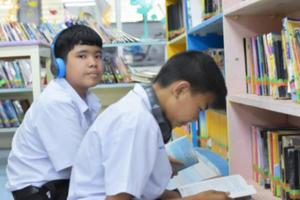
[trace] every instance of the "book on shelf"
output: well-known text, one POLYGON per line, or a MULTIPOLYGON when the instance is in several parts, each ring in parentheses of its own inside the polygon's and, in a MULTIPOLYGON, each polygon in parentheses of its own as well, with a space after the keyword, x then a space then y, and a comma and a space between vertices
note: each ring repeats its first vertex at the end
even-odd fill
POLYGON ((0 24, 0 42, 24 41, 29 40, 34 40, 41 41, 47 43, 51 43, 56 35, 61 31, 71 25, 76 24, 81 24, 86 25, 94 29, 100 35, 103 40, 103 43, 120 43, 137 42, 141 41, 139 39, 124 32, 115 28, 110 27, 98 24, 94 21, 88 20, 82 20, 78 19, 75 19, 61 23, 56 24, 50 23, 44 23, 37 25, 33 23, 12 22, 0 24))
POLYGON ((271 96, 275 99, 287 99, 292 98, 293 101, 300 102, 300 76, 298 68, 300 64, 300 19, 293 19, 286 17, 282 21, 282 31, 278 33, 274 32, 267 33, 249 38, 245 38, 244 43, 245 65, 245 77, 247 93, 255 94, 265 96, 271 96))
POLYGON ((285 52, 284 52, 286 60, 288 75, 289 90, 291 94, 292 99, 296 102, 300 103, 300 83, 299 72, 298 67, 300 63, 299 55, 300 51, 299 52, 300 45, 298 41, 299 35, 300 23, 300 19, 293 19, 286 17, 282 19, 283 29, 283 38, 285 42, 284 47, 285 52))
POLYGON ((1 60, 0 63, 0 88, 23 88, 30 87, 32 83, 32 77, 30 61, 27 59, 18 59, 16 60, 9 61, 1 60))
POLYGON ((183 1, 177 1, 177 2, 168 6, 167 7, 167 11, 168 15, 167 16, 168 36, 168 40, 171 40, 185 32, 184 24, 184 20, 183 1))
POLYGON ((144 83, 151 83, 154 79, 158 73, 161 67, 159 66, 149 66, 145 67, 129 67, 130 74, 132 81, 144 83))
POLYGON ((265 96, 271 96, 275 99, 289 99, 288 88, 288 84, 287 82, 288 76, 284 59, 283 51, 283 47, 280 33, 269 32, 269 33, 244 39, 245 70, 245 75, 246 89, 247 93, 260 95, 265 96))
POLYGON ((28 100, 25 99, 21 100, 13 100, 8 99, 4 100, 0 100, 0 128, 7 128, 14 127, 18 127, 22 121, 26 112, 29 108, 30 104, 28 100))
POLYGON ((12 22, 8 23, 4 23, 0 24, 0 42, 20 41, 33 40, 41 41, 47 43, 51 43, 56 35, 64 29, 74 24, 81 24, 86 25, 92 28, 100 35, 103 40, 103 44, 110 43, 122 43, 139 42, 139 39, 124 32, 115 28, 110 27, 99 24, 94 21, 88 20, 81 20, 78 18, 71 21, 67 21, 62 23, 56 24, 48 23, 48 22, 37 25, 33 23, 12 22))
POLYGON ((102 82, 105 83, 109 84, 112 83, 127 83, 132 82, 129 70, 127 65, 124 61, 123 58, 116 56, 117 57, 113 57, 108 54, 106 55, 105 55, 103 59, 104 65, 104 72, 102 78, 102 82))
POLYGON ((267 189, 270 189, 274 196, 280 197, 285 200, 296 198, 300 198, 300 179, 299 175, 300 171, 299 160, 298 153, 299 155, 300 139, 300 128, 269 128, 256 126, 252 126, 251 136, 252 146, 253 178, 253 179, 262 186, 267 189))

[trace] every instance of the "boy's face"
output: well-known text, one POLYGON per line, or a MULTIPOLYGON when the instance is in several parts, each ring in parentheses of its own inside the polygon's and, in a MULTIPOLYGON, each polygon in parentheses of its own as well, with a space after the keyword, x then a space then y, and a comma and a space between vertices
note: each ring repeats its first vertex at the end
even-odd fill
POLYGON ((98 46, 84 45, 75 45, 73 49, 69 52, 67 56, 66 69, 66 79, 72 86, 80 95, 84 95, 89 88, 94 86, 100 82, 103 72, 103 64, 101 55, 102 51, 98 46))
POLYGON ((200 111, 206 110, 211 103, 215 100, 215 96, 212 92, 200 93, 192 93, 189 83, 184 82, 181 86, 175 87, 172 93, 171 97, 166 105, 165 112, 167 117, 171 123, 173 128, 187 124, 187 123, 198 119, 200 111))

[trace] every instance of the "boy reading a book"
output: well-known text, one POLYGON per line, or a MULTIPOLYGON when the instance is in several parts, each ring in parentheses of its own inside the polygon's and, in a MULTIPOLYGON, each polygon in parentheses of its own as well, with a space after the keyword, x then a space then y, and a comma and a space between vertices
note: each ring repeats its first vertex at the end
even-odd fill
POLYGON ((92 29, 83 25, 74 25, 60 32, 54 40, 51 46, 52 59, 53 65, 51 70, 55 78, 48 85, 26 113, 24 120, 21 125, 17 130, 13 138, 12 147, 8 160, 7 173, 8 178, 7 187, 12 193, 15 200, 42 200, 46 199, 57 200, 65 200, 67 196, 71 168, 80 143, 87 130, 96 118, 100 108, 100 103, 98 98, 89 91, 89 88, 94 86, 100 82, 103 71, 103 67, 101 54, 102 48, 102 40, 98 34, 92 29))
MULTIPOLYGON (((219 69, 211 57, 200 52, 183 52, 171 58, 162 68, 151 86, 144 86, 137 84, 129 93, 116 103, 107 108, 103 113, 99 115, 87 133, 78 151, 72 171, 68 200, 74 200, 83 199, 87 200, 96 199, 121 200, 140 199, 181 199, 179 192, 166 190, 172 173, 172 169, 165 148, 165 143, 171 138, 171 129, 180 126, 197 119, 199 111, 207 109, 209 105, 221 99, 225 102, 226 90, 224 79, 219 69)), ((214 191, 208 191, 182 199, 224 200, 229 198, 227 193, 214 191)))

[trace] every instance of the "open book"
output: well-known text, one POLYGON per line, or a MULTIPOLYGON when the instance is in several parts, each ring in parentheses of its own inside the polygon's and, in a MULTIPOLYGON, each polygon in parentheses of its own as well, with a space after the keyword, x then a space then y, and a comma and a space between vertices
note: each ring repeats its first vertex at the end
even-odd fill
POLYGON ((255 189, 252 185, 248 185, 244 178, 242 176, 238 175, 229 175, 231 176, 220 177, 207 180, 190 184, 178 187, 178 189, 183 197, 184 197, 196 194, 200 192, 202 192, 210 190, 214 190, 218 191, 229 192, 231 198, 236 198, 250 196, 256 193, 255 189))

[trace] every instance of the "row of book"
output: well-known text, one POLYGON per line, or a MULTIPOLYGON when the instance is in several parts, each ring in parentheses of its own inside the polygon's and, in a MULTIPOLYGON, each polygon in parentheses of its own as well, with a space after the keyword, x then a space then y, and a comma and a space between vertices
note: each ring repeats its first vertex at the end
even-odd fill
MULTIPOLYGON (((114 57, 107 54, 104 57, 104 71, 101 83, 109 84, 116 83, 143 82, 150 83, 159 71, 158 67, 156 69, 151 71, 152 67, 142 68, 144 69, 139 68, 129 67, 126 61, 121 57, 114 57)), ((29 59, 18 59, 9 61, 5 60, 0 60, 0 88, 30 88, 32 85, 32 70, 29 59)), ((47 85, 47 78, 42 73, 44 72, 44 68, 42 68, 41 77, 42 85, 47 85)))
POLYGON ((123 59, 123 58, 117 56, 115 57, 107 55, 105 55, 103 61, 104 59, 104 72, 102 78, 102 83, 108 84, 115 83, 125 83, 132 82, 130 74, 128 70, 128 66, 125 63, 123 59))
POLYGON ((188 21, 188 27, 191 28, 192 28, 198 25, 204 21, 205 20, 211 17, 219 14, 222 13, 222 0, 188 0, 187 3, 188 16, 187 14, 188 21))
POLYGON ((19 60, 8 61, 0 60, 0 88, 23 88, 30 87, 32 84, 32 70, 31 66, 30 61, 29 59, 17 59, 19 60))
POLYGON ((184 16, 183 5, 183 1, 178 1, 168 6, 167 5, 167 10, 168 16, 167 14, 168 36, 168 40, 172 40, 173 39, 179 35, 185 32, 184 23, 184 16))
POLYGON ((228 143, 227 122, 227 118, 225 113, 221 113, 213 110, 206 110, 208 111, 203 111, 199 113, 199 118, 198 123, 197 121, 198 126, 196 130, 198 129, 197 134, 198 141, 200 146, 204 148, 209 148, 209 149, 223 157, 224 159, 228 159, 228 143))
POLYGON ((300 19, 292 19, 285 17, 282 22, 283 28, 282 33, 269 33, 244 39, 245 63, 246 81, 247 93, 267 96, 271 96, 275 99, 287 99, 291 97, 295 102, 300 102, 300 68, 299 70, 300 62, 300 19))
POLYGON ((300 128, 270 128, 253 126, 251 131, 253 170, 253 177, 255 181, 265 188, 270 189, 275 196, 280 197, 285 200, 296 199, 300 198, 300 128))
POLYGON ((46 43, 51 43, 56 35, 61 31, 66 28, 75 24, 81 24, 86 25, 92 28, 100 35, 103 40, 103 43, 122 43, 135 42, 139 42, 139 39, 124 32, 115 28, 107 27, 100 24, 94 23, 87 21, 74 19, 74 20, 56 24, 48 23, 44 23, 36 25, 37 24, 31 23, 14 22, 4 23, 0 24, 0 42, 22 41, 35 40, 42 41, 46 43))
POLYGON ((247 93, 267 96, 271 96, 276 99, 283 99, 288 98, 287 68, 284 65, 282 42, 280 34, 274 33, 269 33, 259 36, 255 36, 244 40, 245 45, 246 65, 247 87, 247 93))
POLYGON ((17 127, 20 125, 24 117, 24 115, 30 106, 30 104, 28 100, 11 100, 8 99, 4 100, 0 100, 0 128, 4 128, 17 127))
POLYGON ((227 123, 227 119, 226 114, 214 110, 208 109, 210 110, 200 112, 198 120, 195 121, 179 128, 174 131, 173 138, 177 138, 181 136, 186 135, 190 138, 192 142, 194 147, 199 147, 208 149, 216 153, 222 157, 226 160, 228 160, 228 138, 227 123))

